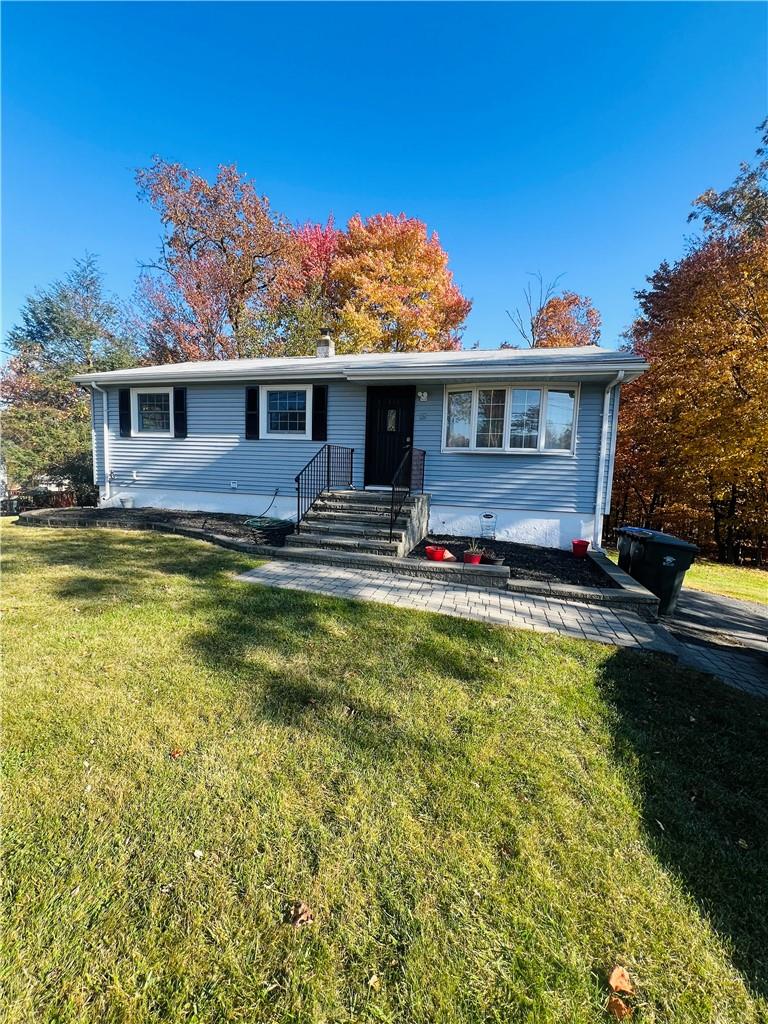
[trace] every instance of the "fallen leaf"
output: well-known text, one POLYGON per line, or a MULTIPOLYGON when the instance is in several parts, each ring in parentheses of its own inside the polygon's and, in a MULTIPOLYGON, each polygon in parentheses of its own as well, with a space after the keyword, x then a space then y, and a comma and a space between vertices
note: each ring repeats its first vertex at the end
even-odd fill
POLYGON ((625 1003, 617 994, 611 994, 608 1000, 606 1010, 617 1020, 622 1020, 629 1019, 633 1013, 632 1008, 625 1003))
POLYGON ((738 841, 738 845, 744 849, 748 849, 749 848, 748 844, 744 839, 740 838, 738 841))
POLYGON ((295 928, 314 923, 314 913, 308 905, 304 902, 299 900, 294 902, 291 907, 289 912, 286 916, 286 920, 295 928))
POLYGON ((193 853, 194 859, 198 860, 202 859, 204 855, 202 850, 198 849, 196 849, 193 853))
POLYGON ((169 751, 169 757, 174 760, 181 758, 185 752, 181 748, 175 747, 169 751))
POLYGON ((634 994, 634 987, 628 973, 623 967, 616 965, 613 969, 608 979, 608 986, 615 992, 622 992, 630 994, 634 994))
POLYGON ((373 974, 368 980, 367 984, 372 990, 376 992, 380 991, 381 985, 380 980, 376 974, 373 974))

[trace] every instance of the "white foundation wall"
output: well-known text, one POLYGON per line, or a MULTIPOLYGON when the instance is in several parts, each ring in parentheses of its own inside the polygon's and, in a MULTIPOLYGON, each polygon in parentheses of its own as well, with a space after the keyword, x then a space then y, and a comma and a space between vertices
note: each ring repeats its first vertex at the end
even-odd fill
MULTIPOLYGON (((541 510, 516 510, 488 507, 475 507, 441 504, 431 504, 429 527, 430 533, 451 535, 482 537, 481 518, 483 513, 496 514, 496 539, 570 550, 572 540, 577 538, 592 539, 594 517, 587 514, 571 513, 557 513, 541 510)), ((105 507, 151 507, 172 510, 218 512, 254 516, 264 515, 294 521, 296 517, 296 500, 294 494, 279 494, 273 498, 273 493, 227 493, 192 490, 131 487, 112 483, 109 488, 100 487, 100 506, 105 507)))
POLYGON ((441 504, 433 505, 430 510, 429 528, 431 533, 461 536, 481 536, 481 516, 485 513, 495 514, 495 538, 499 540, 557 548, 570 549, 572 539, 592 539, 594 524, 594 515, 574 513, 554 513, 550 511, 505 509, 489 507, 477 508, 441 504))
POLYGON ((254 516, 267 515, 271 517, 292 520, 296 518, 296 495, 278 495, 273 499, 273 493, 227 493, 192 490, 133 487, 111 484, 108 494, 106 486, 100 487, 100 507, 150 507, 171 510, 217 512, 254 516))

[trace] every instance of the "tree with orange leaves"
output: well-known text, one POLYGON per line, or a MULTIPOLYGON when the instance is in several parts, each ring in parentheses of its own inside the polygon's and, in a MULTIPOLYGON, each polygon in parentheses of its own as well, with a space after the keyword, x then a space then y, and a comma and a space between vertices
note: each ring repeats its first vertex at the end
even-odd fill
MULTIPOLYGON (((557 347, 576 347, 598 344, 601 322, 600 314, 589 299, 572 291, 555 292, 559 277, 545 285, 541 274, 536 274, 537 291, 530 282, 524 290, 524 309, 519 308, 507 313, 523 341, 530 347, 552 348, 557 347)), ((506 342, 502 347, 515 347, 506 342)))
POLYGON ((751 556, 760 561, 768 538, 768 161, 762 160, 755 169, 742 168, 736 184, 722 194, 706 193, 694 205, 704 224, 704 235, 691 243, 685 257, 673 264, 663 263, 649 279, 649 287, 637 293, 641 311, 628 336, 631 349, 649 361, 651 370, 623 391, 613 499, 615 519, 673 530, 715 550, 720 560, 732 562, 751 556))
POLYGON ((348 351, 398 351, 455 349, 460 347, 460 330, 472 305, 460 292, 448 267, 448 258, 435 233, 429 235, 423 222, 404 215, 378 214, 364 220, 359 216, 352 217, 339 241, 338 255, 331 274, 336 292, 336 313, 341 346, 348 351))
POLYGON ((156 159, 150 167, 137 173, 140 194, 158 211, 166 231, 159 260, 145 269, 139 288, 148 357, 158 362, 194 359, 240 358, 247 355, 310 354, 322 325, 336 330, 339 352, 459 348, 460 331, 471 305, 454 283, 445 251, 422 222, 400 213, 351 218, 344 231, 336 229, 331 217, 325 225, 290 226, 233 166, 222 166, 213 185, 178 164, 156 159))

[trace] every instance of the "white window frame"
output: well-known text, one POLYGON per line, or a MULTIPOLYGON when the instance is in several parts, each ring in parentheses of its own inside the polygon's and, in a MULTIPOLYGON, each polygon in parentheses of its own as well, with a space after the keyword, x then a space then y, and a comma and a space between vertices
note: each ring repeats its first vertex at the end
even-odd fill
POLYGON ((131 387, 131 437, 174 437, 174 404, 172 387, 149 387, 131 387), (170 429, 166 431, 145 431, 139 430, 139 421, 138 398, 139 394, 147 394, 149 393, 163 393, 169 395, 169 417, 170 429))
POLYGON ((575 453, 580 401, 580 385, 574 382, 552 383, 545 384, 533 382, 452 384, 444 386, 443 416, 441 438, 441 452, 445 454, 479 453, 483 454, 573 457, 575 453), (538 439, 537 448, 513 448, 509 446, 512 402, 510 393, 515 390, 537 390, 541 392, 538 439), (549 449, 544 447, 546 428, 546 415, 548 391, 574 391, 574 409, 571 445, 569 449, 549 449), (506 391, 503 431, 503 446, 498 448, 478 447, 476 443, 479 391, 499 389, 506 391), (449 395, 454 392, 472 392, 470 428, 470 446, 446 446, 449 395))
POLYGON ((259 430, 260 438, 267 439, 288 441, 299 440, 312 440, 312 400, 313 390, 312 385, 292 384, 260 385, 259 396, 259 430), (268 421, 268 393, 281 391, 304 391, 306 395, 306 418, 305 429, 304 433, 294 432, 271 432, 267 429, 268 421))

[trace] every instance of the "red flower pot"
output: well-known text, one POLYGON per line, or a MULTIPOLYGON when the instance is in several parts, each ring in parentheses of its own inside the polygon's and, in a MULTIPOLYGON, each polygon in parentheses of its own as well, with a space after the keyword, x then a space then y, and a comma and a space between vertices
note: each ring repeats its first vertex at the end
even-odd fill
POLYGON ((436 546, 427 546, 425 550, 428 560, 436 561, 440 561, 444 560, 446 550, 444 547, 436 546))
POLYGON ((581 539, 574 539, 572 542, 572 550, 575 557, 579 558, 583 558, 586 556, 589 546, 590 541, 581 539))
POLYGON ((482 557, 482 552, 475 552, 465 551, 463 555, 463 559, 464 563, 469 564, 476 565, 480 564, 482 557))

